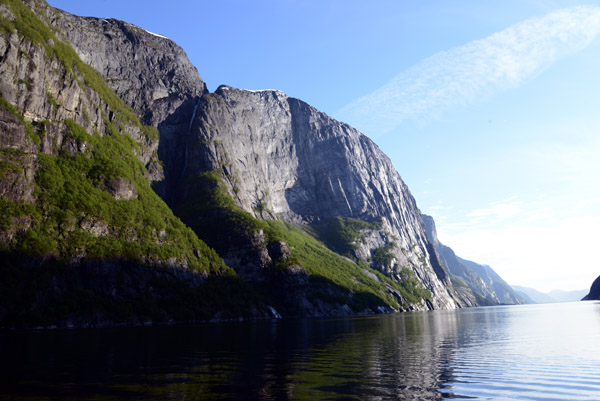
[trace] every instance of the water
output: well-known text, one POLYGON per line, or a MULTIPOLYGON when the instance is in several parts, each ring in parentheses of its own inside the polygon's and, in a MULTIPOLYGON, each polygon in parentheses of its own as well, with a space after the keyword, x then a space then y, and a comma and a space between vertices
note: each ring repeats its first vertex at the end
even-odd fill
POLYGON ((0 399, 13 400, 198 400, 238 399, 363 400, 436 400, 458 398, 502 400, 600 400, 600 302, 498 307, 346 318, 234 323, 192 326, 12 332, 0 332, 0 399))

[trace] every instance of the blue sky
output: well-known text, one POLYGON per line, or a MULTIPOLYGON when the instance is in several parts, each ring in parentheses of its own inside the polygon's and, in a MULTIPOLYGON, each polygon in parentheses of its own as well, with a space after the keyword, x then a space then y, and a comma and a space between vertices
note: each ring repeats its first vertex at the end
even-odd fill
POLYGON ((184 48, 211 91, 224 84, 247 89, 279 89, 355 126, 374 140, 390 157, 416 199, 421 211, 435 217, 441 240, 464 258, 491 265, 507 282, 543 290, 587 288, 600 273, 596 239, 600 230, 600 160, 600 38, 600 1, 489 0, 421 1, 376 0, 371 2, 348 0, 324 1, 241 0, 197 1, 146 1, 98 0, 94 1, 50 0, 51 5, 79 15, 122 19, 172 39, 184 48))

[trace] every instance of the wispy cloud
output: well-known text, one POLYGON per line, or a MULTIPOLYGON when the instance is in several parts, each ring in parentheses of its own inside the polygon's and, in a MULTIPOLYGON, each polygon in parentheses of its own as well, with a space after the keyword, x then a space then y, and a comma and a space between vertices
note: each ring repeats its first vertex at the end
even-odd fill
POLYGON ((518 87, 550 66, 560 58, 581 50, 600 34, 600 7, 590 6, 578 6, 553 12, 543 17, 529 19, 509 27, 486 38, 435 54, 401 73, 384 86, 342 108, 335 116, 339 119, 355 126, 371 136, 388 132, 407 119, 419 120, 434 117, 452 108, 470 103, 499 91, 518 87))

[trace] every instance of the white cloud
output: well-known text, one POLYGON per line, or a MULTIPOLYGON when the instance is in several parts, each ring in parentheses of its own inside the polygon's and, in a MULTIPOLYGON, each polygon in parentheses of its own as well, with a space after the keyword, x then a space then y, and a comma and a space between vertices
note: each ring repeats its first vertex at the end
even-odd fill
POLYGON ((511 197, 506 200, 492 203, 488 208, 481 209, 477 209, 467 214, 467 217, 485 217, 489 220, 493 220, 497 221, 516 216, 523 213, 523 209, 521 207, 521 202, 516 201, 517 197, 511 197))
POLYGON ((588 6, 579 6, 556 11, 542 17, 529 19, 482 39, 434 55, 401 73, 384 86, 344 107, 336 114, 336 118, 349 123, 371 135, 388 132, 407 119, 427 119, 453 107, 464 105, 502 90, 518 87, 547 68, 560 58, 583 49, 600 33, 600 7, 588 6))

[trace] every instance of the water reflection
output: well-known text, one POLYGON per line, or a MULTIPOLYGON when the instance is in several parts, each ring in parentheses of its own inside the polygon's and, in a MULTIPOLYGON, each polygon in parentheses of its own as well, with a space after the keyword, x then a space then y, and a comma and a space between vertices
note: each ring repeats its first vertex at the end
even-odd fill
POLYGON ((600 329, 600 302, 520 307, 500 307, 336 319, 237 323, 199 326, 0 333, 0 399, 22 400, 55 399, 67 400, 166 399, 170 400, 223 399, 390 399, 435 400, 459 397, 486 399, 595 399, 599 390, 597 376, 600 371, 600 350, 596 345, 600 329))

